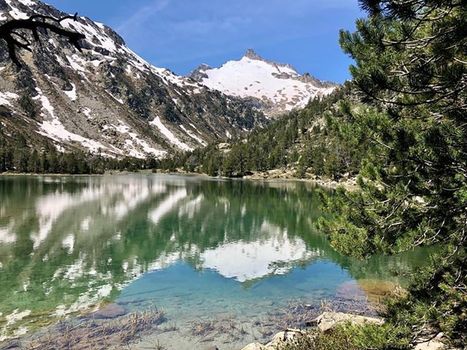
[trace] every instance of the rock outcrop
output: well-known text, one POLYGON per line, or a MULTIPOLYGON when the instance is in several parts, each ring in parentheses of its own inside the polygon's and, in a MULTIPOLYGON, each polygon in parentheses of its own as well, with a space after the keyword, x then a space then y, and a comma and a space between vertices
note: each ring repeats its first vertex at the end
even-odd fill
POLYGON ((439 333, 437 336, 432 339, 424 342, 419 343, 415 346, 414 350, 442 350, 447 348, 445 344, 441 341, 444 335, 443 333, 439 333))
POLYGON ((252 343, 243 348, 242 350, 279 350, 283 348, 287 343, 291 342, 300 337, 308 336, 306 332, 296 329, 290 329, 277 333, 270 342, 265 345, 258 343, 252 343))

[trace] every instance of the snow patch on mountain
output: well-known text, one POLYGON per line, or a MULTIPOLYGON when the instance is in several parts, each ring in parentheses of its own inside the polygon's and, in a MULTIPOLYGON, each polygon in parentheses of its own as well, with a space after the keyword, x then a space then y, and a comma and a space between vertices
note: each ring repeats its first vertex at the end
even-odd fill
POLYGON ((9 100, 14 99, 18 99, 19 97, 17 94, 9 92, 1 92, 0 90, 0 106, 2 105, 6 105, 11 106, 11 104, 9 100))
MULTIPOLYGON (((25 19, 29 18, 29 15, 26 13, 16 8, 12 2, 14 1, 10 0, 5 0, 6 3, 10 6, 11 10, 9 11, 9 15, 15 19, 25 19)), ((19 1, 23 4, 26 5, 25 2, 28 3, 28 4, 33 2, 30 1, 26 2, 27 1, 19 1)))
POLYGON ((179 140, 167 127, 163 124, 158 116, 154 119, 154 120, 150 122, 150 124, 156 126, 159 130, 169 141, 171 143, 177 146, 181 149, 186 151, 190 151, 194 149, 190 147, 184 143, 179 140))
POLYGON ((179 125, 182 130, 188 135, 192 138, 199 142, 202 146, 206 146, 208 144, 205 141, 195 134, 189 130, 183 125, 179 125))
MULTIPOLYGON (((117 46, 115 42, 105 33, 106 27, 100 24, 100 26, 93 22, 87 23, 89 22, 82 23, 79 21, 75 21, 72 19, 67 19, 62 21, 62 25, 66 28, 79 32, 85 35, 88 41, 94 46, 101 47, 111 52, 117 51, 117 46)), ((82 18, 84 20, 86 19, 82 18)))
POLYGON ((33 6, 35 3, 33 1, 29 0, 17 0, 21 3, 26 6, 33 6))
POLYGON ((129 147, 129 152, 131 156, 138 158, 144 158, 146 154, 150 154, 158 158, 163 157, 168 152, 164 151, 158 150, 152 147, 144 140, 140 138, 137 133, 132 132, 127 133, 131 138, 131 140, 127 139, 126 142, 127 150, 129 147), (144 153, 138 151, 134 146, 135 144, 141 147, 144 153))
POLYGON ((86 69, 82 66, 86 64, 86 62, 77 55, 76 54, 71 56, 66 56, 67 59, 71 67, 75 70, 81 72, 86 72, 86 69))
POLYGON ((77 98, 76 85, 72 83, 71 82, 72 88, 72 90, 64 90, 64 93, 69 97, 71 101, 75 101, 77 98))

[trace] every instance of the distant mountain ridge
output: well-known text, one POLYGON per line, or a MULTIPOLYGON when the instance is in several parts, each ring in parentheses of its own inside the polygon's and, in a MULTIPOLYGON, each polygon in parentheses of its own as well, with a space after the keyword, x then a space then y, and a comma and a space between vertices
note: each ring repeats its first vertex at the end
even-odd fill
POLYGON ((308 73, 300 75, 295 68, 288 64, 279 63, 262 58, 253 49, 249 49, 240 60, 227 62, 219 68, 213 68, 205 64, 201 65, 190 74, 190 78, 211 89, 219 91, 227 95, 243 98, 248 98, 256 100, 259 106, 269 117, 276 117, 293 109, 302 108, 312 99, 316 97, 329 95, 339 85, 329 82, 325 82, 313 77, 308 73))
MULTIPOLYGON (((122 38, 110 28, 84 17, 78 17, 77 21, 67 20, 61 22, 64 28, 80 32, 86 36, 80 52, 65 39, 44 31, 40 32, 41 44, 33 44, 33 53, 22 50, 18 56, 24 67, 19 71, 8 56, 5 44, 0 40, 0 136, 8 140, 23 137, 32 149, 51 142, 60 151, 75 149, 111 157, 130 156, 140 158, 151 156, 159 158, 178 150, 188 150, 205 145, 210 142, 243 135, 254 127, 265 125, 267 121, 262 112, 252 102, 211 90, 189 78, 178 76, 166 69, 152 66, 129 49, 122 38)), ((53 7, 36 0, 0 0, 0 24, 10 19, 24 19, 33 14, 42 14, 58 18, 66 15, 53 7)))

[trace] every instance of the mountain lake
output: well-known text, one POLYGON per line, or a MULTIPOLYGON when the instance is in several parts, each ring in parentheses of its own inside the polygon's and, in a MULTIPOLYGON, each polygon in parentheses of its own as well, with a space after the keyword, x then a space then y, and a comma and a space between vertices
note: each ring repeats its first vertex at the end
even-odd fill
POLYGON ((289 181, 256 182, 252 181, 212 179, 205 177, 147 174, 96 176, 0 176, 0 346, 16 346, 12 341, 29 343, 31 349, 53 348, 43 344, 71 344, 79 337, 88 339, 89 344, 80 348, 171 349, 240 349, 251 341, 267 342, 277 332, 287 327, 306 327, 322 308, 373 315, 377 310, 377 301, 387 293, 407 284, 407 277, 428 260, 432 250, 420 249, 392 257, 376 256, 364 262, 346 257, 333 250, 325 236, 317 230, 317 221, 321 217, 319 189, 310 183, 289 181), (105 334, 93 345, 93 331, 105 334))

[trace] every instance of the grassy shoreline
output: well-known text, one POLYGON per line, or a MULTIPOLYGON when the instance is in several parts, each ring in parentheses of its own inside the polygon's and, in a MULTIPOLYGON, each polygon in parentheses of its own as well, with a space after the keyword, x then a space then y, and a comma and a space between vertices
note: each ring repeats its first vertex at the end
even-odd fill
POLYGON ((93 176, 97 177, 125 175, 140 174, 147 175, 154 174, 174 176, 184 176, 197 177, 215 180, 237 180, 259 182, 266 183, 289 182, 304 182, 331 189, 335 189, 338 187, 342 187, 348 190, 355 190, 357 187, 355 178, 350 178, 339 181, 323 178, 316 177, 312 175, 308 178, 301 178, 295 177, 286 172, 277 169, 264 172, 256 172, 251 175, 235 178, 229 177, 213 176, 203 173, 188 172, 181 170, 167 172, 160 169, 155 170, 127 171, 109 171, 102 174, 95 173, 95 174, 48 173, 26 173, 8 172, 0 173, 0 177, 26 176, 31 177, 38 177, 42 176, 55 177, 61 177, 65 176, 72 177, 84 177, 93 176))
POLYGON ((159 174, 191 176, 197 176, 211 179, 234 180, 238 180, 260 182, 266 183, 281 182, 304 182, 331 189, 335 189, 339 187, 342 187, 347 190, 355 190, 357 187, 356 178, 347 178, 337 181, 331 179, 318 177, 312 174, 308 174, 309 177, 303 178, 295 177, 291 172, 285 171, 282 169, 275 169, 264 172, 255 172, 251 175, 236 178, 219 176, 213 176, 203 173, 188 172, 178 169, 175 171, 168 172, 164 171, 158 171, 153 173, 159 174))

